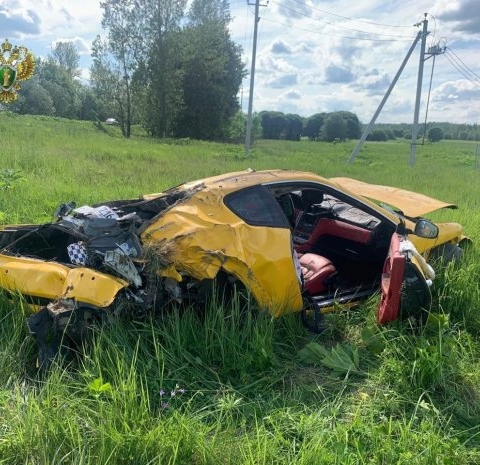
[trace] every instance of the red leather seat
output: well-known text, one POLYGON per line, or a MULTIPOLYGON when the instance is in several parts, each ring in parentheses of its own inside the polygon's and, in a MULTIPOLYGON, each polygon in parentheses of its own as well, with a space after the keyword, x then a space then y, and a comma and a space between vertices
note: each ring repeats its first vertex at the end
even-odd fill
POLYGON ((330 260, 322 256, 311 253, 307 253, 300 256, 299 260, 301 268, 305 290, 312 295, 316 295, 328 289, 325 283, 326 279, 336 272, 335 266, 333 264, 330 260))

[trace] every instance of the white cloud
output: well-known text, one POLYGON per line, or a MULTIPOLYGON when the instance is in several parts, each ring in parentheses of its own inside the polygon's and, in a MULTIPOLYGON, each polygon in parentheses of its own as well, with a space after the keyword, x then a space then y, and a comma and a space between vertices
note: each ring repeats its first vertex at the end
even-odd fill
MULTIPOLYGON (((460 68, 467 67, 478 74, 469 76, 480 86, 480 73, 477 50, 480 46, 480 9, 476 0, 419 0, 415 2, 368 0, 353 2, 349 0, 331 0, 327 2, 318 0, 278 0, 259 10, 261 15, 258 43, 262 58, 257 64, 257 76, 266 76, 255 80, 255 92, 254 107, 255 111, 268 110, 291 111, 293 100, 299 114, 306 116, 322 111, 346 110, 355 112, 363 122, 369 122, 397 73, 418 32, 422 29, 424 20, 428 19, 427 47, 439 43, 446 45, 461 61, 460 68), (296 99, 286 99, 285 92, 297 91, 296 99), (282 58, 280 62, 271 61, 282 58)), ((436 57, 428 119, 439 121, 464 121, 477 122, 480 118, 480 108, 475 85, 467 82, 452 59, 458 59, 450 53, 436 57), (463 79, 469 85, 463 89, 459 82, 463 79)), ((419 66, 419 44, 417 44, 377 120, 386 122, 412 122, 419 66)), ((232 6, 244 26, 247 21, 252 32, 254 23, 253 10, 232 1, 232 6)), ((431 58, 425 62, 421 100, 421 112, 425 112, 432 62, 431 58)), ((240 29, 238 21, 232 30, 233 37, 251 54, 252 36, 247 34, 241 38, 233 32, 240 29)))
MULTIPOLYGON (((296 113, 306 116, 323 111, 346 110, 355 112, 364 123, 370 120, 398 70, 420 28, 412 25, 425 20, 424 13, 428 12, 428 46, 442 41, 448 48, 447 54, 436 57, 429 114, 430 120, 473 122, 480 120, 480 100, 476 84, 480 86, 480 63, 477 58, 480 45, 480 13, 479 0, 418 0, 412 3, 401 0, 364 0, 358 3, 347 0, 275 0, 260 8, 254 98, 254 111, 273 110, 296 113), (470 81, 461 73, 471 69, 475 74, 469 74, 470 81)), ((88 79, 91 44, 97 34, 104 34, 101 25, 102 12, 99 0, 0 0, 0 31, 13 43, 25 45, 37 56, 47 56, 57 41, 72 41, 81 54, 82 77, 88 79)), ((379 121, 412 122, 420 52, 417 45, 379 117, 379 121)), ((250 73, 254 16, 254 7, 242 0, 230 0, 232 18, 231 37, 243 47, 246 70, 250 73)), ((422 98, 422 112, 426 104, 432 60, 426 60, 422 98)), ((249 80, 249 75, 243 83, 243 108, 247 107, 249 80)))

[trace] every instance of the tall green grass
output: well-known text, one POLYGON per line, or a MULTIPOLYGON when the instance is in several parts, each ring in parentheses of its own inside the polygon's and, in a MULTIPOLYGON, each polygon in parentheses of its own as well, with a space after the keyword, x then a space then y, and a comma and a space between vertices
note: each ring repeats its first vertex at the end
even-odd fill
POLYGON ((245 159, 242 147, 202 142, 165 143, 138 136, 124 141, 115 128, 96 129, 91 123, 4 114, 0 121, 3 154, 0 159, 1 223, 45 221, 51 219, 58 202, 76 200, 78 205, 107 199, 135 197, 145 192, 157 192, 184 181, 238 169, 290 168, 317 172, 325 176, 351 176, 371 182, 401 186, 459 204, 460 209, 432 214, 435 219, 460 221, 474 243, 460 266, 437 266, 437 276, 432 291, 432 314, 423 327, 407 320, 379 328, 375 321, 376 297, 357 308, 328 316, 326 332, 315 337, 305 331, 296 314, 274 319, 235 299, 232 305, 212 301, 205 309, 174 309, 161 319, 145 318, 140 321, 119 320, 99 329, 92 343, 68 364, 58 363, 45 375, 36 370, 35 347, 24 326, 27 309, 20 298, 0 300, 0 464, 303 464, 480 464, 480 319, 480 270, 477 243, 480 219, 473 143, 449 141, 419 147, 416 166, 409 167, 409 142, 367 143, 354 164, 346 163, 355 143, 331 144, 308 142, 257 141, 250 157, 245 159))

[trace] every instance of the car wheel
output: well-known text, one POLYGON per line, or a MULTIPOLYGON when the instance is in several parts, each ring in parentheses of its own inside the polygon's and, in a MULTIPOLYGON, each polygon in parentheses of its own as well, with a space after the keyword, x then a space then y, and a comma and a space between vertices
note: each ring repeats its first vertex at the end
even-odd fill
POLYGON ((445 266, 452 262, 459 262, 463 255, 463 251, 461 247, 457 244, 445 244, 438 247, 433 250, 431 256, 432 260, 440 263, 445 266))

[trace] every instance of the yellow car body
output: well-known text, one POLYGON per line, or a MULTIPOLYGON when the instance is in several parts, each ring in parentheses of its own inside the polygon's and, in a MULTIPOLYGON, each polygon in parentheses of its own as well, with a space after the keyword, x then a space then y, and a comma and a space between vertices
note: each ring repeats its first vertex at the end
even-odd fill
MULTIPOLYGON (((300 312, 310 305, 324 312, 343 303, 351 303, 379 291, 384 294, 379 304, 389 308, 387 317, 378 317, 382 324, 398 317, 405 289, 404 282, 392 291, 390 279, 394 274, 390 267, 403 260, 414 267, 417 299, 432 277, 424 258, 448 245, 456 248, 463 238, 461 225, 454 223, 431 224, 422 217, 436 209, 456 206, 423 195, 386 186, 373 185, 346 178, 326 179, 312 173, 287 170, 246 171, 216 176, 184 184, 161 193, 146 195, 139 199, 108 201, 96 207, 63 206, 55 222, 44 225, 6 226, 0 233, 0 288, 23 294, 42 309, 45 316, 33 318, 28 327, 39 340, 45 321, 74 313, 80 307, 87 324, 94 314, 116 308, 120 296, 134 307, 162 306, 174 301, 203 300, 204 283, 212 283, 220 276, 241 285, 250 292, 260 306, 276 316, 289 312, 300 312), (316 284, 306 291, 304 257, 315 259, 321 257, 323 270, 329 269, 328 284, 316 284), (321 202, 306 206, 307 194, 321 194, 321 202), (82 259, 71 254, 74 248, 81 251, 82 259), (420 232, 420 226, 431 228, 424 234, 420 232), (400 245, 405 249, 401 252, 391 249, 400 245), (323 224, 324 232, 313 232, 323 224), (340 292, 342 286, 349 291, 340 292)), ((427 306, 428 297, 420 297, 417 304, 427 306)))

